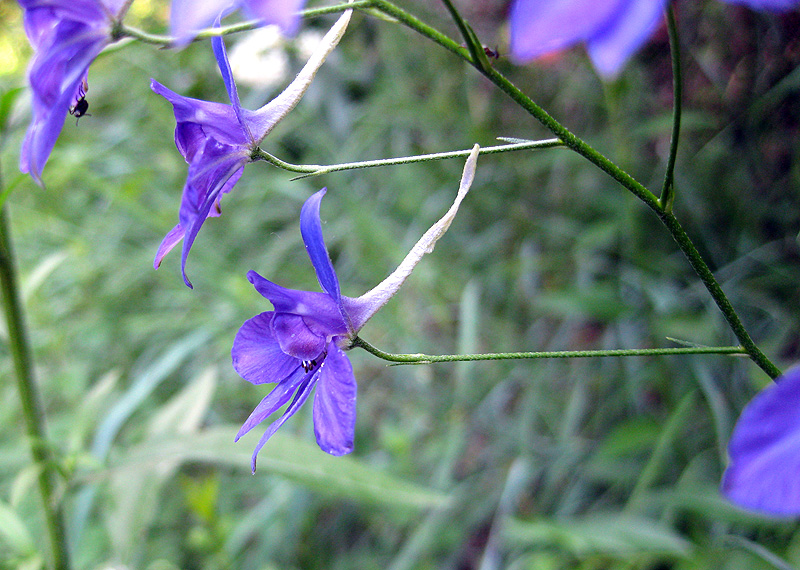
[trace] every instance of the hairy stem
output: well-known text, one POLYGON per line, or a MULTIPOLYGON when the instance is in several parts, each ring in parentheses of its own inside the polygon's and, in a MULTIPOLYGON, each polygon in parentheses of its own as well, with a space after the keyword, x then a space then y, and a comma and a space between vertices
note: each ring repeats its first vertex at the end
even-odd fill
POLYGON ((441 362, 500 360, 574 358, 648 356, 669 355, 704 354, 747 355, 747 351, 741 346, 708 347, 704 346, 643 349, 623 349, 601 350, 569 351, 519 352, 472 354, 431 355, 423 354, 395 354, 382 351, 357 336, 353 341, 351 347, 358 347, 384 360, 398 364, 425 364, 441 362))
MULTIPOLYGON (((303 178, 341 171, 395 165, 407 164, 470 156, 471 149, 387 159, 380 159, 330 165, 298 165, 285 162, 258 147, 251 156, 254 160, 260 159, 288 171, 304 174, 294 179, 303 178)), ((512 151, 554 148, 564 146, 559 139, 546 139, 537 141, 528 141, 480 148, 479 154, 495 154, 512 151)))

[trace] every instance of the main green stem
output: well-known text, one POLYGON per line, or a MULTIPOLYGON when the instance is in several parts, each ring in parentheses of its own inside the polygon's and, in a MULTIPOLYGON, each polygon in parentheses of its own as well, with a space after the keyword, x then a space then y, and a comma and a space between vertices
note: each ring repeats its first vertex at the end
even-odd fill
POLYGON ((672 213, 664 208, 658 198, 648 189, 587 143, 575 135, 534 102, 496 69, 473 60, 469 51, 450 38, 400 9, 386 0, 373 0, 376 8, 449 50, 471 64, 546 128, 560 139, 564 145, 596 165, 652 209, 667 228, 680 249, 707 289, 742 346, 753 361, 774 380, 782 373, 754 343, 711 271, 688 236, 672 213))
POLYGON ((51 459, 44 426, 44 415, 33 373, 33 367, 16 277, 7 210, 5 204, 0 211, 0 287, 2 287, 2 301, 5 309, 9 343, 9 351, 13 360, 18 391, 20 395, 24 419, 34 463, 38 466, 38 483, 43 502, 44 517, 51 546, 53 569, 58 570, 69 570, 69 563, 65 527, 55 495, 55 483, 57 475, 54 463, 51 459))

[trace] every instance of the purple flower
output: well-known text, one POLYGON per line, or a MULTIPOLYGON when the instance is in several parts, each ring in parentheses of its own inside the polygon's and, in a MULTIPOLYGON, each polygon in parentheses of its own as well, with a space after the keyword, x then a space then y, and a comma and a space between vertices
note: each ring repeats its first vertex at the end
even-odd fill
POLYGON ((723 476, 722 493, 730 500, 743 508, 777 516, 800 516, 800 366, 782 376, 761 392, 745 407, 734 428, 728 448, 730 463, 723 476))
POLYGON ((231 105, 203 101, 178 95, 153 79, 150 87, 173 104, 176 122, 175 144, 189 165, 187 180, 184 187, 179 212, 179 223, 164 238, 155 256, 154 267, 158 268, 164 256, 183 238, 181 269, 186 286, 192 287, 185 273, 186 259, 198 232, 207 218, 220 215, 220 201, 223 194, 230 192, 242 174, 244 165, 252 161, 252 153, 277 124, 295 107, 311 83, 317 71, 344 34, 351 14, 348 9, 325 36, 317 49, 297 76, 283 92, 255 112, 241 107, 222 38, 212 38, 212 45, 231 101, 231 105))
POLYGON ((87 86, 87 75, 89 66, 105 46, 112 42, 111 34, 114 23, 122 17, 125 6, 123 0, 18 0, 24 11, 24 23, 27 35, 34 51, 29 70, 29 79, 32 95, 32 119, 23 142, 20 159, 20 170, 31 175, 41 185, 41 174, 69 112, 80 116, 87 86))
MULTIPOLYGON (((513 57, 522 62, 584 42, 594 66, 603 78, 610 78, 619 72, 627 60, 653 33, 661 21, 668 0, 514 0, 510 14, 510 47, 513 57)), ((775 10, 787 10, 800 4, 800 0, 724 0, 730 3, 747 5, 754 9, 775 10)))
POLYGON ((265 24, 274 24, 279 26, 284 34, 293 35, 299 26, 300 12, 306 0, 173 0, 171 7, 171 34, 178 39, 179 43, 186 43, 200 30, 211 25, 217 18, 240 7, 252 18, 260 20, 265 24))
POLYGON ((302 207, 300 219, 301 235, 323 292, 309 292, 283 288, 252 271, 246 276, 259 292, 272 303, 274 310, 262 313, 244 323, 235 338, 232 350, 233 365, 238 374, 253 384, 273 383, 277 384, 253 411, 236 436, 237 440, 284 405, 290 403, 283 414, 271 424, 259 441, 252 456, 252 468, 255 472, 257 454, 267 441, 302 405, 316 386, 313 410, 314 425, 317 442, 322 450, 333 455, 345 455, 353 450, 357 388, 351 365, 344 352, 368 319, 393 296, 423 256, 431 250, 450 225, 474 178, 478 149, 476 144, 466 163, 456 199, 446 214, 425 233, 393 273, 377 286, 357 299, 344 296, 323 239, 319 210, 325 189, 313 194, 302 207))

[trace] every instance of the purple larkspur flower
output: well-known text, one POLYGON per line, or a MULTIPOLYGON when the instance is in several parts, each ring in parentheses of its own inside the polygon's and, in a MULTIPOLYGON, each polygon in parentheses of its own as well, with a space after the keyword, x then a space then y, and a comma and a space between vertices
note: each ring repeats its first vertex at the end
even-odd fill
POLYGON ((273 24, 279 26, 282 32, 287 35, 293 35, 299 27, 300 12, 306 0, 173 0, 171 6, 171 33, 181 43, 187 42, 200 30, 209 26, 219 17, 240 8, 250 17, 259 20, 264 24, 273 24))
POLYGON ((25 30, 34 51, 30 64, 28 77, 32 95, 32 119, 23 141, 20 159, 20 170, 31 175, 41 185, 41 174, 62 128, 68 112, 80 114, 77 110, 86 93, 88 68, 103 48, 112 42, 112 29, 115 22, 122 18, 125 7, 124 0, 18 0, 22 8, 25 30))
POLYGON ((301 235, 323 292, 312 292, 286 289, 251 271, 246 275, 258 292, 272 303, 274 310, 262 313, 244 323, 236 335, 232 350, 233 367, 238 374, 253 384, 276 383, 275 387, 257 406, 237 434, 236 440, 288 403, 285 412, 270 425, 259 441, 252 456, 252 468, 255 472, 257 454, 267 441, 303 404, 316 386, 313 408, 313 418, 316 440, 322 450, 333 455, 345 455, 353 450, 357 389, 352 367, 345 353, 361 328, 396 292, 423 256, 432 251, 437 240, 446 232, 473 181, 479 148, 476 144, 466 162, 456 199, 446 214, 425 233, 395 270, 377 286, 356 299, 341 294, 339 282, 324 242, 319 210, 325 189, 314 194, 304 203, 300 218, 301 235))
POLYGON ((734 428, 728 448, 730 462, 724 474, 721 488, 722 492, 730 501, 746 509, 776 516, 800 516, 800 367, 795 367, 755 396, 743 410, 734 428))
POLYGON ((252 161, 252 153, 277 124, 295 107, 311 83, 316 73, 343 35, 350 18, 351 10, 346 10, 328 32, 301 71, 285 90, 258 110, 252 111, 241 107, 223 40, 219 36, 212 39, 213 48, 231 103, 230 105, 193 99, 175 93, 154 80, 150 81, 152 90, 172 103, 176 120, 175 141, 177 147, 189 165, 187 179, 184 185, 179 213, 179 223, 163 238, 154 261, 154 267, 158 268, 164 256, 183 239, 181 270, 186 285, 191 287, 185 271, 186 259, 198 232, 207 218, 220 215, 220 201, 224 193, 229 193, 242 174, 245 164, 252 161))
MULTIPOLYGON (((583 41, 595 67, 602 77, 610 78, 617 74, 632 55, 654 32, 662 20, 667 0, 514 0, 510 13, 510 49, 513 57, 522 63, 583 41)), ((730 3, 746 5, 754 9, 778 11, 800 6, 800 0, 724 0, 730 3)))

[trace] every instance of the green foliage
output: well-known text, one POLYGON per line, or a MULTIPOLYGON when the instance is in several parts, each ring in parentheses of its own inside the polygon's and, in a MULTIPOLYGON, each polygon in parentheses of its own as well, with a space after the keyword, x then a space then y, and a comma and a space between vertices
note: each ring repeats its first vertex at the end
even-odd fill
MULTIPOLYGON (((459 160, 330 174, 298 181, 265 163, 249 164, 235 190, 223 200, 223 215, 206 223, 188 261, 192 292, 181 281, 176 251, 154 272, 151 261, 162 236, 174 225, 187 167, 174 146, 172 108, 148 89, 150 77, 183 94, 221 102, 227 99, 207 43, 197 42, 179 53, 132 43, 99 58, 89 73, 91 117, 66 122, 39 188, 16 168, 28 113, 23 87, 26 50, 17 22, 0 27, 19 46, 14 71, 0 75, 1 172, 10 212, 48 426, 64 479, 59 481, 77 568, 214 569, 322 568, 723 569, 788 567, 800 565, 800 537, 795 524, 741 513, 717 494, 729 430, 741 407, 767 380, 750 361, 719 356, 468 363, 390 367, 362 352, 350 352, 359 386, 356 450, 350 458, 329 457, 314 446, 309 408, 298 413, 264 448, 254 477, 248 465, 259 429, 234 445, 232 437, 269 387, 248 385, 230 369, 231 339, 244 320, 270 308, 244 278, 250 268, 287 287, 314 290, 317 281, 299 238, 298 213, 304 198, 324 185, 330 189, 322 208, 324 230, 345 295, 359 295, 381 280, 452 200, 463 163, 459 160)), ((667 337, 711 345, 731 341, 718 311, 654 216, 603 173, 564 149, 480 157, 476 181, 451 229, 395 297, 361 332, 366 340, 393 353, 634 348, 668 345, 667 337)), ((675 209, 759 343, 782 366, 800 356, 800 257, 796 237, 800 188, 800 81, 796 18, 757 15, 715 3, 682 2, 679 23, 687 47, 684 128, 677 165, 675 209), (723 33, 735 27, 741 43, 723 33)), ((457 59, 391 22, 356 13, 348 33, 299 106, 264 142, 265 150, 294 163, 327 164, 468 148, 500 137, 548 137, 539 125, 457 59)), ((669 139, 671 92, 666 39, 657 37, 614 83, 603 87, 580 50, 518 68, 504 58, 492 63, 562 122, 655 190, 661 184, 669 139)), ((0 388, 0 567, 39 568, 45 541, 16 394, 7 381, 0 388)), ((254 109, 270 97, 270 88, 239 86, 244 105, 254 109)), ((163 4, 136 13, 150 30, 163 26, 163 4)), ((455 33, 444 13, 431 16, 436 27, 455 33)), ((0 375, 10 378, 11 362, 1 348, 0 375)), ((0 14, 15 14, 13 2, 0 2, 0 14)), ((304 24, 323 28, 328 18, 304 24)))

